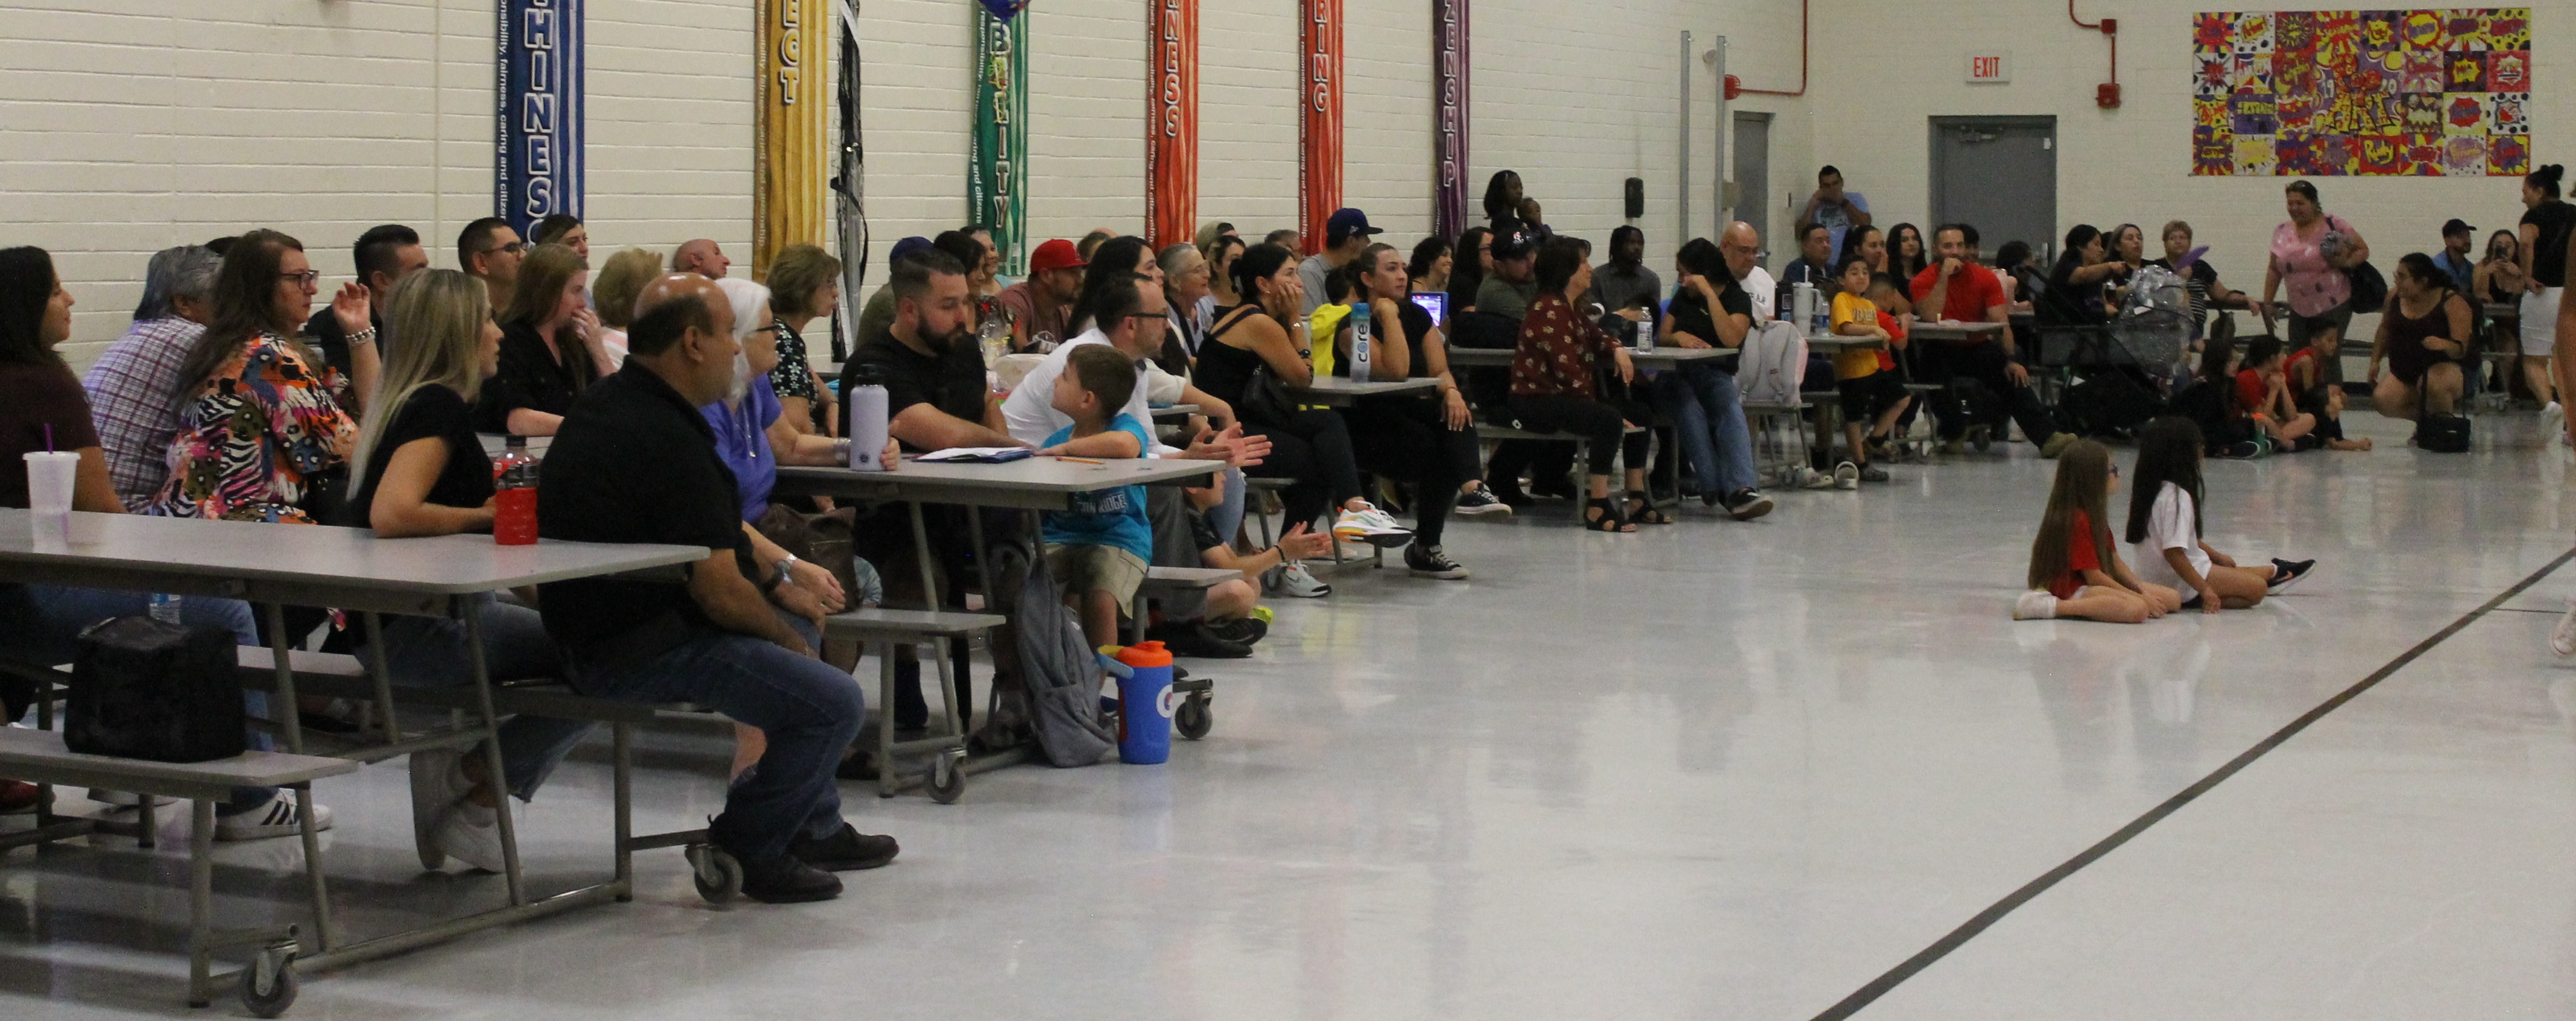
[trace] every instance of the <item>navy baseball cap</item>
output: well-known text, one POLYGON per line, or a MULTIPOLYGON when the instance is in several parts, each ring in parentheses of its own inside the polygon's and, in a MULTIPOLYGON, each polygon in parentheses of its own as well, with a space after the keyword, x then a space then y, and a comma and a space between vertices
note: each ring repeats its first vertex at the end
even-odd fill
POLYGON ((1352 236, 1367 236, 1382 233, 1381 229, 1372 227, 1361 210, 1345 207, 1333 212, 1327 222, 1327 244, 1336 244, 1352 236))
POLYGON ((930 239, 917 236, 908 236, 897 241, 893 246, 888 257, 889 266, 933 249, 933 244, 930 239))

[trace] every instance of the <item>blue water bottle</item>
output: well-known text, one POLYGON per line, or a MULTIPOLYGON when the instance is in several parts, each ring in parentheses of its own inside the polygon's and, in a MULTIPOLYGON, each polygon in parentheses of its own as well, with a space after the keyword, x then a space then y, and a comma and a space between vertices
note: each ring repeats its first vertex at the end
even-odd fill
POLYGON ((1174 658, 1160 642, 1148 641, 1124 648, 1115 658, 1131 671, 1120 679, 1119 748, 1121 762, 1133 764, 1160 764, 1168 761, 1171 739, 1171 722, 1176 708, 1172 690, 1174 658))

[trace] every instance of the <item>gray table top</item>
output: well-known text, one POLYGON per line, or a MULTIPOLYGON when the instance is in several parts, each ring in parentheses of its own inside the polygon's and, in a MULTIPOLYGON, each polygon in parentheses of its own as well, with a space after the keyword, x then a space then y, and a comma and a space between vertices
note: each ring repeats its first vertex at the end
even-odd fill
POLYGON ((1990 322, 1971 322, 1943 323, 1919 321, 1910 328, 1909 338, 1914 339, 1957 340, 1972 339, 2004 330, 2007 325, 1990 322))
POLYGON ((1810 334, 1806 340, 1811 351, 1828 352, 1852 349, 1883 349, 1887 342, 1881 338, 1851 336, 1810 334))
POLYGON ((783 466, 778 469, 778 490, 785 492, 855 498, 911 500, 920 502, 1047 510, 1069 508, 1071 494, 1119 486, 1182 483, 1203 479, 1222 466, 1217 462, 1174 458, 1109 460, 1094 465, 1043 457, 1034 457, 1001 464, 904 462, 892 472, 860 472, 838 467, 783 466))
POLYGON ((281 525, 97 513, 71 514, 69 543, 35 539, 26 510, 0 509, 0 579, 162 591, 161 583, 186 580, 239 582, 247 586, 244 599, 375 609, 384 597, 396 597, 387 612, 418 603, 420 598, 468 595, 548 582, 665 567, 705 559, 709 550, 693 546, 596 544, 546 540, 530 546, 503 546, 480 534, 381 540, 367 530, 327 526, 281 525), (347 602, 303 603, 297 594, 346 598, 347 602))
MULTIPOLYGON (((1641 367, 1658 368, 1689 362, 1735 357, 1741 354, 1741 349, 1719 348, 1688 348, 1660 345, 1648 353, 1629 349, 1632 362, 1641 367)), ((1454 365, 1483 367, 1508 366, 1517 355, 1515 350, 1484 348, 1451 348, 1448 352, 1449 361, 1454 365)))
POLYGON ((1193 403, 1180 403, 1171 405, 1149 408, 1149 415, 1158 420, 1186 418, 1186 417, 1200 412, 1200 406, 1193 403))
POLYGON ((1356 381, 1341 377, 1317 376, 1306 387, 1290 387, 1291 395, 1358 396, 1373 396, 1428 391, 1438 388, 1438 380, 1429 377, 1398 380, 1376 380, 1356 381))

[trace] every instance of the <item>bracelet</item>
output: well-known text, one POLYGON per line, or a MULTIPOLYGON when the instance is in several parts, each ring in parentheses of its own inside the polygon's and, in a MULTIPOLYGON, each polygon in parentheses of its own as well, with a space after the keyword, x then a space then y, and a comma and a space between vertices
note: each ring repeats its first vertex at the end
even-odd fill
POLYGON ((377 339, 378 331, 372 326, 347 335, 346 342, 351 345, 371 344, 377 339))
POLYGON ((844 465, 849 463, 853 447, 853 440, 848 438, 838 438, 833 441, 833 455, 838 462, 844 465))

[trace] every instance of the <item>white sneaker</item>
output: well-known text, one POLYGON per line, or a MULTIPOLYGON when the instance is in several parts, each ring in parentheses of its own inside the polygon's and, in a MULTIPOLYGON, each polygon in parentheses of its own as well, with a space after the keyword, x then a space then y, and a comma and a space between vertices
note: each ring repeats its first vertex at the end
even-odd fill
MULTIPOLYGON (((294 792, 282 788, 275 791, 267 805, 249 811, 217 818, 217 841, 233 842, 299 835, 301 831, 297 801, 294 792)), ((329 807, 315 804, 313 818, 316 831, 331 829, 332 815, 329 807)))
POLYGON ((445 812, 437 826, 435 843, 439 851, 472 867, 490 872, 505 872, 506 861, 501 844, 496 810, 475 804, 468 800, 460 800, 445 812))
POLYGON ((1292 563, 1285 566, 1281 576, 1279 588, 1282 595, 1300 598, 1321 598, 1331 593, 1331 587, 1313 576, 1302 564, 1292 563))
POLYGON ((2561 658, 2576 658, 2576 598, 2570 598, 2569 609, 2561 618, 2553 630, 2549 640, 2552 651, 2561 658))
POLYGON ((1842 490, 1858 490, 1859 470, 1856 464, 1850 461, 1843 461, 1838 464, 1831 475, 1834 488, 1842 490))
POLYGON ((2031 590, 2018 597, 2013 609, 2014 620, 2035 620, 2054 619, 2059 600, 2046 590, 2031 590))
POLYGON ((2563 408, 2560 402, 2553 400, 2541 409, 2540 413, 2544 420, 2557 419, 2562 429, 2564 428, 2563 408))
POLYGON ((466 787, 458 767, 460 754, 452 749, 430 749, 411 753, 408 765, 416 852, 424 870, 436 871, 444 866, 446 856, 440 849, 438 837, 442 816, 464 795, 466 787))
POLYGON ((1802 489, 1811 490, 1832 489, 1835 484, 1833 477, 1809 467, 1798 467, 1797 486, 1802 489))
POLYGON ((1338 514, 1334 530, 1336 538, 1346 541, 1367 543, 1386 548, 1402 547, 1411 541, 1412 532, 1401 527, 1392 517, 1362 501, 1358 510, 1345 509, 1338 514))

